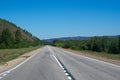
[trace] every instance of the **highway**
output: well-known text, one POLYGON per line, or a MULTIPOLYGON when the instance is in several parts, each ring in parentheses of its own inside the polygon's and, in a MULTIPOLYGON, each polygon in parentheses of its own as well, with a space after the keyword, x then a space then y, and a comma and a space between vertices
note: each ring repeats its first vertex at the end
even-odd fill
POLYGON ((69 52, 55 47, 50 46, 46 46, 42 48, 40 52, 34 55, 28 59, 18 66, 12 69, 0 74, 0 80, 120 80, 120 66, 119 66, 105 62, 101 61, 91 58, 69 52))

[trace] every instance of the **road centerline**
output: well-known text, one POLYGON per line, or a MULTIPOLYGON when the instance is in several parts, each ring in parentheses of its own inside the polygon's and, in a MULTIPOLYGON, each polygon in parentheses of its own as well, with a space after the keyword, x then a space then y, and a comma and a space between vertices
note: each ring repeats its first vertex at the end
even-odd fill
MULTIPOLYGON (((75 80, 75 79, 67 69, 57 57, 53 54, 52 55, 57 62, 60 67, 63 71, 65 75, 66 75, 69 80, 75 80)), ((48 48, 52 54, 53 53, 54 53, 49 47, 48 48)))

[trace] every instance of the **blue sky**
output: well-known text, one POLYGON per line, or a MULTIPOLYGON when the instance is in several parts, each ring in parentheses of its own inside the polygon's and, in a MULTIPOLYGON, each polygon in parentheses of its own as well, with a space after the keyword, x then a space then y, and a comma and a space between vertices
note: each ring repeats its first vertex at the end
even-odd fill
POLYGON ((70 36, 68 37, 75 36, 94 36, 113 35, 120 35, 120 0, 0 0, 0 18, 3 18, 12 22, 24 29, 28 30, 30 32, 34 35, 40 38, 40 39, 44 39, 60 37, 65 37, 70 36))

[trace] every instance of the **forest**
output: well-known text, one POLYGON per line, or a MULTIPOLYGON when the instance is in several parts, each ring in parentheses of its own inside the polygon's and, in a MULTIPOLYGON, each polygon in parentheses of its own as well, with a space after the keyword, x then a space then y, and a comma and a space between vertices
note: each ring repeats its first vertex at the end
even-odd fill
POLYGON ((105 36, 101 37, 94 36, 96 37, 92 37, 88 39, 82 40, 55 40, 51 43, 52 45, 64 48, 68 48, 76 50, 87 50, 99 52, 105 52, 111 54, 120 54, 120 36, 118 36, 114 38, 105 36))
POLYGON ((21 48, 34 47, 42 44, 42 41, 38 38, 34 36, 29 32, 28 31, 23 29, 8 21, 3 19, 0 19, 0 49, 6 49, 17 48, 21 48))
POLYGON ((10 33, 9 29, 4 29, 2 32, 1 36, 0 37, 0 49, 4 49, 9 48, 7 49, 12 48, 23 48, 33 46, 33 47, 36 46, 40 45, 41 43, 39 39, 35 37, 34 36, 34 40, 32 41, 25 39, 22 38, 22 34, 19 29, 17 31, 16 29, 15 36, 13 36, 11 32, 10 33))

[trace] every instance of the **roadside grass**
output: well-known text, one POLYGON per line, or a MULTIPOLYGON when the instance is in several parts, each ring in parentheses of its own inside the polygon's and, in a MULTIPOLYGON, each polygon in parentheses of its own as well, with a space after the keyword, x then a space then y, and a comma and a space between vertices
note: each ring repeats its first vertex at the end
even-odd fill
POLYGON ((99 52, 89 51, 79 51, 86 54, 88 54, 99 57, 107 58, 107 59, 120 60, 120 54, 112 54, 103 52, 99 52))
POLYGON ((4 63, 11 60, 16 58, 24 54, 25 53, 35 50, 41 47, 39 46, 35 47, 31 47, 27 48, 13 49, 0 49, 0 64, 4 63))
POLYGON ((113 54, 102 52, 97 52, 85 50, 78 50, 66 49, 72 51, 78 54, 82 54, 88 56, 94 56, 104 58, 115 60, 120 60, 120 54, 113 54))

